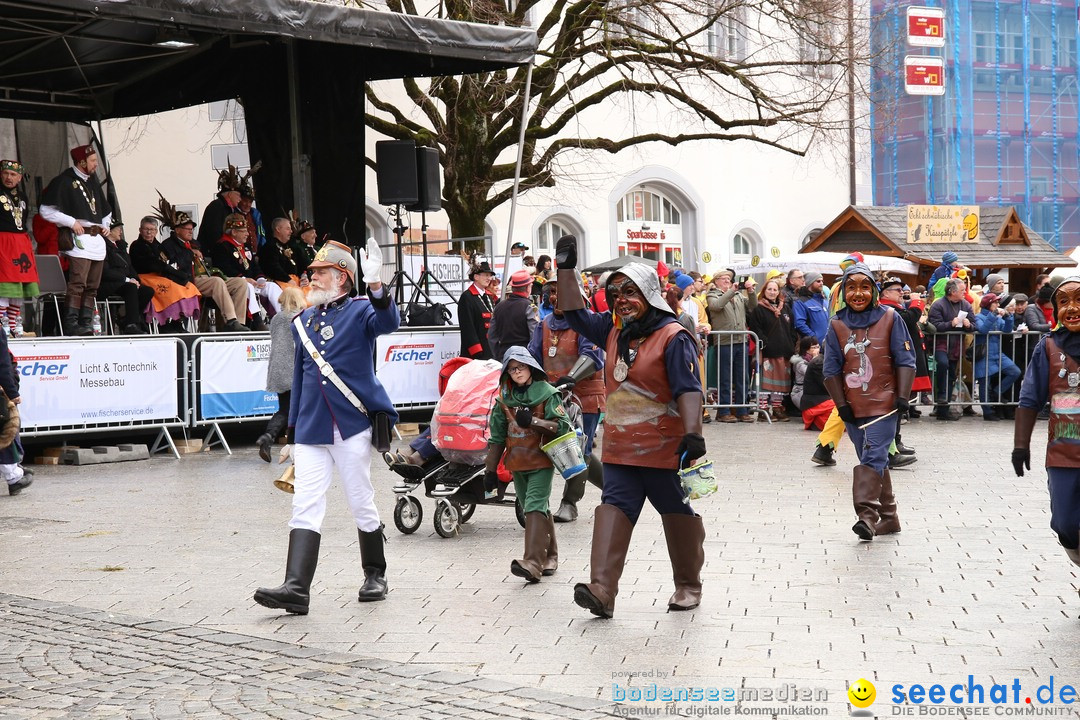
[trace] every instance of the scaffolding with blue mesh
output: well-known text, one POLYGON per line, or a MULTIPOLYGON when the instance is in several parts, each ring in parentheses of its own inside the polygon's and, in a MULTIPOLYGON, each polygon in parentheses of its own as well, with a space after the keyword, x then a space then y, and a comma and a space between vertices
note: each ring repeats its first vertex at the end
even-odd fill
POLYGON ((917 4, 945 10, 947 39, 943 49, 912 48, 906 44, 906 9, 912 4, 875 0, 872 5, 872 48, 875 59, 871 81, 873 156, 873 198, 876 205, 947 204, 1014 205, 1023 220, 1060 251, 1080 245, 1080 205, 1078 83, 1080 79, 1077 46, 1080 1, 1032 0, 935 0, 917 4), (941 96, 908 96, 904 89, 904 55, 941 55, 945 62, 945 94, 941 96))

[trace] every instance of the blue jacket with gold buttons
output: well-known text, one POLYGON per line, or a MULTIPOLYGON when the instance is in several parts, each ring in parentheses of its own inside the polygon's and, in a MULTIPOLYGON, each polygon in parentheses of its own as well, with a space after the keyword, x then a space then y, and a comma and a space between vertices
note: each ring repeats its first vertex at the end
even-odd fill
MULTIPOLYGON (((375 375, 374 354, 376 337, 398 330, 400 318, 396 305, 384 286, 382 297, 370 299, 366 297, 342 298, 327 305, 308 308, 299 315, 305 332, 316 348, 345 384, 354 392, 371 414, 386 411, 396 423, 397 414, 387 393, 375 375)), ((290 440, 302 444, 332 444, 335 424, 343 440, 368 429, 371 423, 321 372, 305 348, 294 325, 293 330, 296 349, 293 385, 290 400, 289 416, 290 440)))

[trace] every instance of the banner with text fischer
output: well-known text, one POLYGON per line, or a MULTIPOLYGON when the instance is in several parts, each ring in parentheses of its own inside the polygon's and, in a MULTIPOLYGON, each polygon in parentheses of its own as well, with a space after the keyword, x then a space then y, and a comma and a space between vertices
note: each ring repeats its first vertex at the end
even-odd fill
POLYGON ((438 386, 438 374, 444 362, 459 355, 460 345, 460 331, 456 327, 445 330, 413 332, 403 329, 391 334, 377 337, 375 367, 377 376, 395 406, 410 404, 435 404, 439 397, 438 386))
POLYGON ((200 344, 197 356, 199 384, 199 417, 205 420, 240 417, 260 417, 274 414, 278 408, 277 393, 265 390, 270 351, 270 340, 205 341, 200 344))
POLYGON ((136 421, 171 420, 178 416, 176 344, 171 340, 140 340, 136 343, 68 340, 43 342, 35 341, 15 341, 9 346, 19 365, 22 427, 26 431, 60 425, 97 425, 136 421))

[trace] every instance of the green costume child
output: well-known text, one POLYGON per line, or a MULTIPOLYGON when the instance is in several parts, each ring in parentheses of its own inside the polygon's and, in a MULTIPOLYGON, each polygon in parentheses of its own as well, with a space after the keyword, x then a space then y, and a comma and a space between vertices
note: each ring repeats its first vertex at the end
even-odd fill
POLYGON ((554 527, 548 506, 553 474, 552 462, 540 448, 542 444, 572 431, 558 391, 546 381, 547 374, 524 346, 512 346, 504 354, 499 396, 491 412, 489 448, 486 464, 485 490, 493 490, 498 482, 496 470, 505 450, 504 466, 512 473, 517 497, 523 507, 526 521, 524 558, 511 563, 511 573, 532 582, 538 582, 542 576, 552 575, 559 565, 554 527))

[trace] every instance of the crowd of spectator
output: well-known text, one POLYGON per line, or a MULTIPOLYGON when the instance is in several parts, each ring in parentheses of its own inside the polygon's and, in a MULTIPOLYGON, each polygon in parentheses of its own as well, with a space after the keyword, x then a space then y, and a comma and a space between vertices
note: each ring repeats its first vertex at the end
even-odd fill
POLYGON ((155 212, 140 219, 137 236, 129 245, 123 223, 112 207, 98 177, 98 157, 93 144, 70 149, 71 165, 46 184, 33 219, 23 185, 23 167, 15 160, 3 160, 0 170, 0 251, 13 260, 0 270, 0 324, 9 338, 23 335, 22 305, 40 294, 35 255, 58 255, 66 278, 65 307, 53 324, 42 318, 35 329, 39 334, 90 335, 103 331, 101 312, 116 312, 110 327, 131 335, 207 329, 208 310, 214 310, 218 329, 233 332, 268 329, 268 319, 281 310, 282 291, 293 287, 306 296, 309 284, 308 269, 322 241, 313 225, 296 217, 265 220, 256 206, 254 179, 258 164, 242 175, 232 164, 218 173, 218 194, 206 207, 199 222, 161 197, 155 212))

